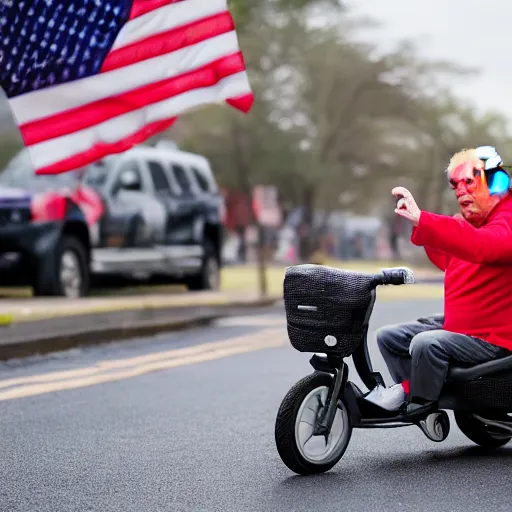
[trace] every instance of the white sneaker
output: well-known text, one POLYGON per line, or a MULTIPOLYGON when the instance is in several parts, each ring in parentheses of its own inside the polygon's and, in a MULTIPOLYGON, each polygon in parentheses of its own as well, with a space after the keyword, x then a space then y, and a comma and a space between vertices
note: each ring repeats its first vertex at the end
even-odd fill
POLYGON ((388 411, 394 411, 399 409, 406 400, 406 395, 401 384, 397 384, 387 388, 380 385, 374 388, 365 398, 368 401, 388 411))

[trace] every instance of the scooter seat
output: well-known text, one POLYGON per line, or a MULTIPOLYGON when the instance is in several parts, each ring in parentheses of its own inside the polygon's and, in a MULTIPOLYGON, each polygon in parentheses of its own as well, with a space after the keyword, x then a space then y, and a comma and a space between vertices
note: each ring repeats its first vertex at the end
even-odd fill
POLYGON ((510 372, 512 375, 512 355, 503 358, 468 367, 458 366, 453 366, 449 371, 447 380, 452 382, 459 381, 469 381, 484 377, 501 373, 506 373, 510 372))

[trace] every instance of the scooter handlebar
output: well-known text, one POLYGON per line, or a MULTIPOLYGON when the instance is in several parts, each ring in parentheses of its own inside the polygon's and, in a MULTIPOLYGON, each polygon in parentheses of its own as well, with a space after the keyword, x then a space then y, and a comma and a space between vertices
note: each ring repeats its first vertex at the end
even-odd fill
POLYGON ((394 285, 413 284, 416 282, 414 274, 412 270, 407 267, 394 267, 392 268, 388 268, 382 269, 380 273, 376 275, 376 280, 378 285, 394 285))

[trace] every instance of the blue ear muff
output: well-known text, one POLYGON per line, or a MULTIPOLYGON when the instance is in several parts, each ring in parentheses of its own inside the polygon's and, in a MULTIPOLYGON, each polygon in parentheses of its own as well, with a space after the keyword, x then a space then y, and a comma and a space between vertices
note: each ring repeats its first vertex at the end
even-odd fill
POLYGON ((499 169, 499 170, 488 174, 487 178, 489 193, 492 195, 499 195, 504 193, 508 191, 511 185, 511 181, 509 175, 503 170, 499 169))

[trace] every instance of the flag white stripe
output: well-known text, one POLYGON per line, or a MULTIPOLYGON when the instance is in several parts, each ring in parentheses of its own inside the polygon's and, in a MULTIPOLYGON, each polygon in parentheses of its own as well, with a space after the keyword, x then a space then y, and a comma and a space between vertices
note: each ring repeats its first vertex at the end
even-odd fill
POLYGON ((188 0, 174 4, 170 4, 149 12, 128 22, 121 30, 111 50, 115 50, 159 33, 174 29, 199 19, 227 11, 227 0, 188 0))
POLYGON ((183 49, 104 73, 52 87, 28 93, 11 99, 10 104, 18 124, 23 124, 63 112, 108 97, 123 93, 152 83, 179 75, 205 65, 213 61, 236 52, 240 51, 236 31, 231 31, 183 49))
POLYGON ((36 168, 42 168, 60 161, 89 149, 99 142, 108 143, 114 143, 130 136, 149 123, 174 117, 199 106, 218 102, 252 92, 246 71, 225 78, 212 87, 193 90, 171 98, 114 118, 89 128, 67 135, 36 144, 29 148, 31 158, 36 168))

